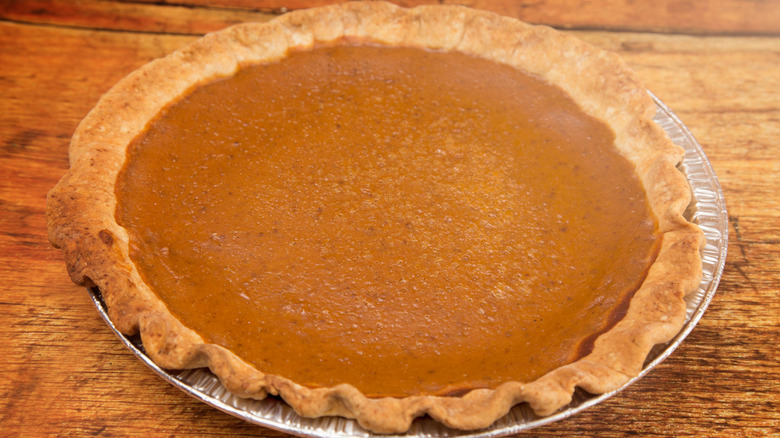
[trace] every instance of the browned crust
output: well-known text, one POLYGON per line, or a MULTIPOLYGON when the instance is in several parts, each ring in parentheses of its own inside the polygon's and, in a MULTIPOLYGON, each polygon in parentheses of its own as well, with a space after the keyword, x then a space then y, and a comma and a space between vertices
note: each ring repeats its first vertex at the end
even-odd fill
POLYGON ((704 240, 699 229, 682 217, 691 198, 686 178, 675 167, 683 154, 650 119, 656 109, 651 99, 618 57, 545 27, 531 26, 509 18, 461 7, 425 6, 407 10, 384 3, 350 3, 290 13, 268 23, 241 24, 207 36, 130 74, 107 93, 77 128, 70 145, 70 170, 48 196, 48 226, 52 244, 63 249, 71 279, 79 285, 96 285, 102 290, 111 318, 121 332, 129 334, 140 332, 148 355, 163 368, 209 367, 230 391, 241 396, 261 399, 268 394, 280 394, 300 415, 308 417, 338 415, 357 419, 362 426, 379 433, 404 432, 415 417, 427 414, 450 427, 466 429, 484 428, 508 412, 513 405, 527 401, 539 415, 548 415, 569 403, 576 385, 594 394, 615 390, 639 373, 652 346, 671 340, 680 330, 686 317, 683 297, 697 287, 701 274, 700 248, 704 240), (304 47, 341 38, 368 39, 384 44, 460 51, 509 64, 541 77, 567 91, 587 113, 608 122, 615 132, 617 148, 635 164, 663 234, 660 252, 645 281, 632 300, 625 317, 615 327, 597 339, 591 354, 529 383, 508 382, 495 389, 474 390, 461 397, 420 397, 369 399, 349 385, 314 390, 257 370, 223 348, 208 343, 173 317, 144 282, 129 258, 128 233, 115 222, 115 181, 125 159, 127 146, 162 108, 195 85, 233 74, 240 66, 283 58, 290 47, 304 47))

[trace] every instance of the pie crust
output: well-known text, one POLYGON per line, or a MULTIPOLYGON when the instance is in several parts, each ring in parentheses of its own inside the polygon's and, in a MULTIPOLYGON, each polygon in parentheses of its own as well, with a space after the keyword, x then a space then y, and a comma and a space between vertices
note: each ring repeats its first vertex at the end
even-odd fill
POLYGON ((356 419, 363 427, 378 433, 406 432, 414 418, 427 414, 446 425, 460 430, 487 427, 517 403, 527 402, 538 415, 549 415, 569 403, 576 386, 594 394, 615 390, 639 373, 651 348, 674 337, 682 327, 686 313, 684 296, 696 289, 701 277, 700 249, 704 238, 699 228, 682 217, 692 198, 686 179, 676 167, 683 154, 651 120, 656 105, 618 57, 548 28, 530 25, 494 14, 456 6, 423 6, 408 10, 380 2, 350 2, 339 5, 293 12, 266 23, 241 24, 207 36, 132 73, 104 95, 75 131, 69 148, 70 169, 49 195, 46 209, 51 243, 63 250, 70 277, 76 284, 100 288, 116 328, 126 334, 140 333, 147 354, 162 367, 173 369, 209 367, 232 394, 258 399, 278 394, 303 417, 336 415, 356 419), (401 398, 368 398, 347 383, 328 388, 309 388, 279 376, 264 374, 224 348, 208 343, 173 316, 144 281, 130 257, 128 231, 117 224, 115 185, 129 146, 165 106, 197 86, 232 74, 241 66, 283 59, 290 48, 300 49, 338 40, 368 40, 383 45, 457 51, 514 66, 563 89, 588 114, 607 123, 614 130, 616 148, 634 164, 662 236, 658 255, 622 320, 595 341, 592 351, 582 359, 554 370, 532 382, 507 382, 494 389, 475 389, 461 396, 412 396, 401 398))

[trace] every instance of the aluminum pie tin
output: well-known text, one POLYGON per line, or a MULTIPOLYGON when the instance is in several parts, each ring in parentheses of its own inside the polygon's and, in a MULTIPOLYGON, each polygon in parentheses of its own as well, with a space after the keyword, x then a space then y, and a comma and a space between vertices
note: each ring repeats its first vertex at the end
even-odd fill
POLYGON ((674 143, 684 148, 685 152, 682 163, 678 166, 686 175, 692 189, 693 201, 687 213, 688 218, 700 226, 706 236, 706 244, 702 251, 703 276, 698 289, 685 297, 687 308, 686 322, 677 336, 668 343, 656 345, 649 354, 640 374, 615 391, 598 395, 590 394, 578 388, 575 392, 571 403, 553 415, 542 417, 535 415, 526 403, 514 406, 508 414, 486 428, 473 431, 462 431, 449 428, 427 417, 416 419, 406 433, 399 435, 382 435, 373 433, 361 427, 355 420, 338 417, 306 418, 299 416, 281 398, 270 396, 263 400, 244 399, 230 394, 208 369, 180 370, 169 370, 158 367, 147 355, 138 336, 127 336, 120 333, 109 318, 106 306, 97 287, 88 290, 100 315, 130 351, 163 379, 193 397, 215 408, 252 423, 289 434, 305 437, 468 437, 481 438, 505 436, 562 420, 613 396, 646 374, 670 355, 693 329, 704 313, 716 291, 726 260, 728 228, 725 200, 717 178, 711 165, 697 141, 673 112, 655 96, 651 94, 658 108, 654 120, 664 129, 674 143))

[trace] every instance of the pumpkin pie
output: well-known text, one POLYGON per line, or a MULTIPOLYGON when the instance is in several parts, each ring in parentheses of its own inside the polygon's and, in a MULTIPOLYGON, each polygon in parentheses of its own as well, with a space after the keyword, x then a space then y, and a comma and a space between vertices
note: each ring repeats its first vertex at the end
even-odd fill
POLYGON ((210 35, 129 75, 105 95, 79 126, 70 143, 70 170, 48 196, 50 241, 64 251, 69 273, 76 284, 100 287, 113 323, 125 334, 140 333, 147 354, 163 368, 209 367, 236 396, 256 398, 279 395, 304 417, 343 415, 376 432, 405 432, 413 419, 426 414, 453 428, 474 429, 488 426, 517 403, 527 402, 541 416, 567 405, 576 386, 597 394, 614 390, 639 373, 650 348, 675 336, 685 320, 684 296, 695 289, 701 274, 701 231, 682 216, 691 199, 686 179, 676 167, 682 153, 651 120, 655 104, 619 58, 550 29, 463 7, 428 6, 406 9, 383 3, 352 3, 289 13, 267 23, 244 23, 210 35))

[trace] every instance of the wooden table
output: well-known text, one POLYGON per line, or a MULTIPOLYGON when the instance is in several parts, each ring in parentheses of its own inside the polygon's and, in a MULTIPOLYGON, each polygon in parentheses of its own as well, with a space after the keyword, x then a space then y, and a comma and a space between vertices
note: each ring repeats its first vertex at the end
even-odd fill
MULTIPOLYGON (((206 435, 279 436, 278 432, 245 423, 193 399, 164 382, 124 348, 99 317, 85 290, 70 283, 59 251, 48 245, 45 222, 45 194, 66 171, 68 140, 80 120, 111 85, 136 68, 195 39, 196 35, 242 21, 269 19, 285 10, 332 2, 312 0, 223 0, 206 7, 206 1, 13 1, 0 1, 0 291, 0 436, 125 435, 169 436, 206 435)), ((623 393, 570 419, 537 429, 526 435, 684 435, 759 436, 780 434, 780 338, 780 93, 780 2, 774 1, 725 0, 720 2, 656 1, 591 1, 579 6, 573 1, 505 1, 466 1, 471 5, 562 28, 597 46, 620 53, 650 89, 678 114, 699 140, 719 176, 729 208, 729 256, 719 289, 700 325, 668 360, 623 393)))

